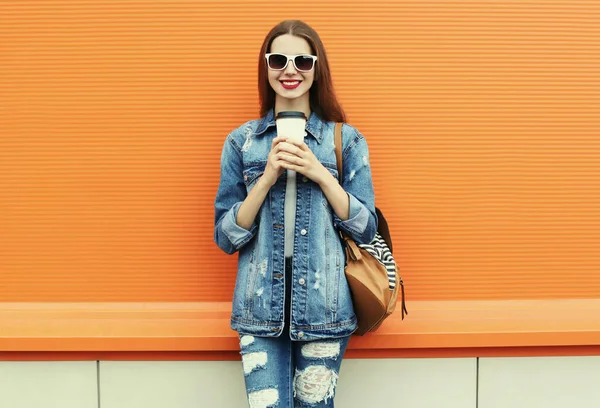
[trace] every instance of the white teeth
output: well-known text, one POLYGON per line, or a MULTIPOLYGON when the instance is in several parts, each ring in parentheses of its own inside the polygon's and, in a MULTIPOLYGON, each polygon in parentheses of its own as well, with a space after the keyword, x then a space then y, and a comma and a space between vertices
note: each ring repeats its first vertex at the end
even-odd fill
POLYGON ((291 86, 295 85, 299 83, 299 81, 295 81, 291 82, 283 81, 283 84, 286 85, 291 86))

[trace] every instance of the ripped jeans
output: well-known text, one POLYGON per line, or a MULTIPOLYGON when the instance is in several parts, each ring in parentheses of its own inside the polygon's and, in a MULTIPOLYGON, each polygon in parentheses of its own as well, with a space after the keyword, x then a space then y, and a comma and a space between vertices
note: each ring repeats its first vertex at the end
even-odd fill
MULTIPOLYGON (((240 344, 247 396, 250 408, 334 407, 334 397, 340 368, 350 337, 310 341, 292 341, 289 337, 289 304, 290 294, 286 293, 286 323, 282 334, 276 338, 270 338, 247 335, 240 335, 240 344)), ((291 264, 286 258, 286 282, 290 282, 291 264)), ((291 289, 286 284, 286 292, 291 289)))

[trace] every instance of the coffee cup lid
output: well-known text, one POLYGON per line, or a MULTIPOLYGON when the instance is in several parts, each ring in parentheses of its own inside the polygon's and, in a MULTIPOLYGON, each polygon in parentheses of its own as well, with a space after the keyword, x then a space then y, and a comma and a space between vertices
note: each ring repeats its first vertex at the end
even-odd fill
POLYGON ((292 118, 301 118, 306 120, 306 116, 303 112, 295 111, 283 111, 278 113, 275 119, 292 118))

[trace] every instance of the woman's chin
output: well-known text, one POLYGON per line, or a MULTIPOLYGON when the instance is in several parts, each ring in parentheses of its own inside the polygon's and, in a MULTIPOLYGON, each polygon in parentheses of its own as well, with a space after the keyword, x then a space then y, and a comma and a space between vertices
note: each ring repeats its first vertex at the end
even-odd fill
POLYGON ((292 100, 293 100, 297 99, 307 93, 306 91, 299 88, 298 88, 291 90, 286 89, 282 87, 276 92, 281 98, 292 100))

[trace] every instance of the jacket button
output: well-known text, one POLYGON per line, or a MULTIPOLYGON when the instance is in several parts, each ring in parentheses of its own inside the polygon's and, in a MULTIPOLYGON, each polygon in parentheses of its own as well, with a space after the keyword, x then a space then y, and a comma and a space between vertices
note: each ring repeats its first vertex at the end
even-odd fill
POLYGON ((300 278, 298 282, 299 282, 300 285, 304 285, 305 284, 305 280, 304 278, 300 278))
POLYGON ((303 182, 307 182, 308 180, 308 179, 305 175, 302 179, 303 182))
POLYGON ((300 338, 304 337, 304 332, 300 331, 298 334, 299 339, 300 338))
POLYGON ((244 174, 244 180, 247 181, 248 179, 248 178, 247 174, 244 174))
POLYGON ((302 229, 301 231, 301 235, 305 236, 307 233, 306 229, 302 229))

